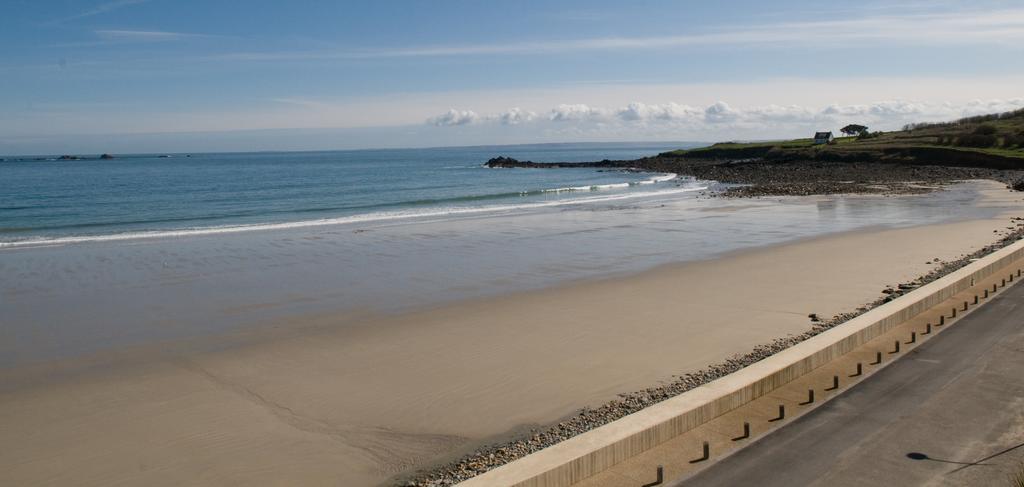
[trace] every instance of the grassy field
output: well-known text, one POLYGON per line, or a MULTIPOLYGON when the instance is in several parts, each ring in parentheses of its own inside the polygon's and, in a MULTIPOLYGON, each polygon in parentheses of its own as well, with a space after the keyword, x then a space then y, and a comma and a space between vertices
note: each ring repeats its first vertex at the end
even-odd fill
POLYGON ((744 143, 726 142, 695 149, 671 151, 661 156, 691 159, 735 159, 758 158, 777 160, 884 161, 918 163, 955 164, 959 162, 987 167, 1024 168, 1024 109, 1011 112, 966 118, 950 122, 926 124, 911 124, 898 131, 867 133, 861 136, 839 137, 829 144, 815 146, 812 139, 801 139, 744 143))

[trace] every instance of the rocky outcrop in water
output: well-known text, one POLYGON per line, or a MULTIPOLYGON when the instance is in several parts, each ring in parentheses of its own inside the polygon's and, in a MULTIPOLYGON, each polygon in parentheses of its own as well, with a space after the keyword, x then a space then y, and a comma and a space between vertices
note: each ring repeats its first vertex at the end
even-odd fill
POLYGON ((625 168, 632 167, 635 161, 614 161, 605 159, 601 161, 577 163, 569 162, 550 162, 546 163, 529 161, 520 161, 511 157, 499 156, 486 161, 485 166, 491 168, 545 168, 543 169, 558 168, 587 167, 600 168, 625 168))

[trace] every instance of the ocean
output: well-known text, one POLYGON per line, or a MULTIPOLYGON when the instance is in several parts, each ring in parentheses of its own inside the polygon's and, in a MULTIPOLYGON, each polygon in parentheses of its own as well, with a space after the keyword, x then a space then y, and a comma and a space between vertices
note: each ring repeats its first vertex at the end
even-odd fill
POLYGON ((399 313, 465 300, 538 290, 581 280, 627 275, 662 265, 713 258, 724 253, 870 227, 902 227, 992 216, 1004 209, 982 203, 975 183, 955 185, 931 194, 901 197, 714 198, 701 189, 718 183, 660 174, 574 169, 485 169, 482 163, 497 155, 547 162, 636 158, 676 147, 656 144, 566 144, 549 145, 334 152, 128 156, 105 160, 0 162, 0 369, 155 343, 177 342, 262 329, 285 329, 323 317, 336 326, 358 326, 368 316, 399 313))
POLYGON ((540 162, 576 162, 606 159, 632 159, 678 148, 687 144, 555 144, 386 150, 256 153, 118 155, 115 159, 60 160, 56 157, 6 157, 0 164, 0 247, 189 235, 314 225, 365 222, 476 213, 542 205, 562 205, 582 199, 595 200, 664 190, 672 176, 579 168, 555 171, 486 169, 483 165, 489 158, 501 155, 540 162))

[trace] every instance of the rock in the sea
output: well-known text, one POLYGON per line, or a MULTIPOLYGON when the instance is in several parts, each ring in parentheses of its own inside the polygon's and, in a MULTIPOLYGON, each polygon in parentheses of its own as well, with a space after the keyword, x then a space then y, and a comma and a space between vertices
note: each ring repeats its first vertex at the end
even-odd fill
POLYGON ((115 159, 113 158, 115 157, 108 153, 104 153, 98 158, 103 159, 115 159))
POLYGON ((497 156, 499 157, 492 158, 487 161, 486 166, 494 168, 497 167, 499 168, 504 167, 516 167, 521 163, 518 160, 510 157, 502 156, 497 156))
POLYGON ((515 163, 520 162, 516 159, 511 157, 503 156, 497 156, 499 157, 492 158, 488 160, 488 164, 511 163, 515 163))

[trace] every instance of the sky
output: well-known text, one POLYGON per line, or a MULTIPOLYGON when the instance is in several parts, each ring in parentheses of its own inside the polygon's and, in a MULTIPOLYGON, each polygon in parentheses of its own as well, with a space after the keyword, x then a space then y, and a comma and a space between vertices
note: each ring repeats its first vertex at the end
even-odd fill
POLYGON ((384 1, 48 0, 3 0, 0 18, 0 154, 22 154, 302 150, 595 141, 721 141, 796 137, 857 122, 875 129, 893 129, 909 122, 941 120, 1024 107, 1024 2, 996 1, 859 2, 739 1, 384 1))

